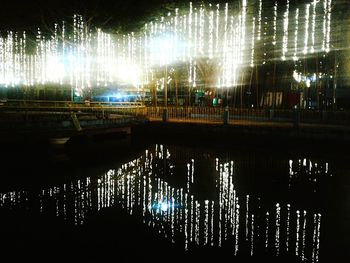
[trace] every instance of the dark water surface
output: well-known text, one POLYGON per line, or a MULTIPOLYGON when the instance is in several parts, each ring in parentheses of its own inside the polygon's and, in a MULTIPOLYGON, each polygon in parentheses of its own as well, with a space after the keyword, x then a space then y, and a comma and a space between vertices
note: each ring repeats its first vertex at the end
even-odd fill
POLYGON ((280 147, 274 148, 237 145, 228 147, 178 144, 161 142, 143 143, 122 139, 115 143, 101 142, 93 144, 82 141, 70 146, 35 145, 3 147, 5 153, 1 163, 0 212, 0 234, 2 255, 10 251, 13 257, 42 257, 50 261, 57 258, 82 260, 111 258, 114 262, 128 262, 183 261, 202 262, 207 261, 260 262, 266 259, 270 262, 350 262, 350 157, 334 150, 313 150, 311 145, 302 150, 290 150, 280 147))

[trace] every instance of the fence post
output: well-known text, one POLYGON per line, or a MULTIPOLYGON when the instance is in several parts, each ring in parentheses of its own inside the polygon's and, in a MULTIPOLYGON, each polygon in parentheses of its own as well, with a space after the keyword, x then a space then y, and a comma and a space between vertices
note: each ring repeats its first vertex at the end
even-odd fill
POLYGON ((168 119, 168 110, 169 109, 165 108, 164 107, 163 112, 162 118, 163 122, 166 122, 168 119))
POLYGON ((226 105, 224 112, 224 117, 223 115, 224 119, 224 124, 227 125, 229 121, 229 110, 227 106, 226 105))
POLYGON ((300 120, 300 110, 298 109, 294 109, 293 116, 294 114, 293 123, 295 128, 299 128, 300 120))
POLYGON ((327 111, 325 110, 324 109, 321 113, 321 120, 322 122, 326 122, 327 120, 327 111))
POLYGON ((274 109, 269 109, 269 120, 272 120, 274 117, 274 109))

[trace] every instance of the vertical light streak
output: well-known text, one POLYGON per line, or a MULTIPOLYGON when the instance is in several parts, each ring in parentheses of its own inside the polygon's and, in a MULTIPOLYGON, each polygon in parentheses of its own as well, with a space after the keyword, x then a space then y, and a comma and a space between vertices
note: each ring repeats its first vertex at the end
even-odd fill
MULTIPOLYGON (((236 222, 235 231, 235 247, 234 254, 237 255, 239 247, 239 213, 240 215, 239 210, 240 207, 237 203, 236 208, 236 215, 235 224, 236 222)), ((238 204, 238 199, 237 202, 238 204)))
POLYGON ((290 204, 287 204, 287 217, 286 224, 287 222, 286 229, 286 250, 288 253, 289 249, 289 240, 290 232, 289 234, 290 230, 290 204))
POLYGON ((191 202, 190 203, 190 239, 191 243, 193 240, 194 224, 194 215, 195 209, 194 205, 195 205, 194 197, 192 194, 190 197, 191 202))
POLYGON ((269 212, 266 212, 266 221, 265 236, 265 249, 267 249, 269 244, 269 212))
POLYGON ((193 55, 195 57, 197 57, 198 49, 198 30, 199 32, 198 27, 198 13, 199 12, 195 11, 194 16, 194 38, 193 55))
POLYGON ((212 201, 211 204, 211 209, 210 224, 210 245, 213 246, 214 246, 214 201, 212 201))
POLYGON ((325 50, 327 54, 330 50, 330 38, 331 22, 331 9, 332 11, 331 6, 332 0, 328 0, 327 18, 327 26, 326 41, 326 45, 325 50))
POLYGON ((210 11, 209 12, 209 41, 208 45, 209 59, 212 59, 213 57, 213 44, 214 38, 213 40, 214 23, 214 11, 211 9, 213 5, 209 4, 210 11))
POLYGON ((198 246, 200 243, 200 204, 196 199, 195 204, 196 213, 195 228, 195 241, 198 246))
POLYGON ((295 23, 294 40, 294 49, 293 60, 296 61, 298 60, 298 35, 299 19, 299 8, 297 8, 295 12, 295 23))
POLYGON ((253 256, 254 252, 254 214, 252 214, 251 221, 251 244, 250 255, 253 256))
POLYGON ((280 220, 281 222, 280 215, 280 207, 278 202, 276 205, 276 212, 275 225, 276 229, 275 236, 275 244, 276 254, 278 257, 280 250, 280 220))
POLYGON ((205 247, 208 243, 209 237, 208 239, 209 233, 209 200, 205 200, 204 203, 205 203, 204 212, 204 245, 205 247))
POLYGON ((199 45, 198 50, 199 48, 199 54, 202 55, 204 54, 204 34, 205 24, 204 9, 202 5, 199 10, 199 45))
POLYGON ((184 248, 186 252, 188 249, 188 242, 189 244, 188 239, 188 210, 186 207, 184 211, 185 213, 185 219, 184 226, 185 242, 185 248, 184 248))
POLYGON ((302 238, 301 253, 301 257, 302 261, 305 261, 305 244, 306 232, 305 234, 306 230, 306 215, 307 213, 304 209, 303 214, 303 221, 302 234, 302 238))
POLYGON ((246 211, 245 226, 245 233, 246 241, 248 240, 249 228, 248 230, 249 214, 249 195, 247 195, 246 198, 246 211))
POLYGON ((230 87, 236 85, 240 73, 244 73, 243 67, 248 66, 254 67, 257 62, 256 57, 256 47, 262 47, 263 53, 263 65, 269 60, 268 42, 271 37, 266 35, 272 33, 272 44, 276 50, 277 40, 282 38, 282 60, 288 59, 289 55, 296 61, 302 49, 304 55, 318 51, 318 43, 322 41, 322 50, 326 53, 330 51, 331 38, 332 0, 323 0, 323 10, 320 3, 318 10, 318 0, 312 0, 310 4, 305 5, 305 12, 299 12, 299 8, 295 8, 294 48, 289 32, 292 26, 289 20, 289 0, 286 3, 286 9, 283 14, 283 36, 279 36, 282 32, 278 28, 278 10, 277 1, 274 1, 273 12, 273 21, 267 21, 272 15, 264 16, 263 1, 259 0, 252 16, 252 22, 247 20, 248 0, 241 0, 241 10, 236 14, 228 8, 228 3, 221 11, 219 4, 212 6, 210 3, 207 14, 204 5, 194 8, 190 2, 189 12, 183 15, 176 8, 174 14, 169 14, 158 21, 146 24, 142 32, 114 36, 106 33, 99 29, 94 31, 89 29, 81 15, 73 15, 73 26, 71 32, 67 31, 64 22, 60 33, 58 24, 54 24, 53 34, 49 37, 45 37, 39 28, 36 37, 35 53, 27 55, 26 41, 27 35, 9 31, 5 37, 0 37, 0 84, 6 87, 43 85, 50 83, 61 85, 70 84, 77 95, 82 95, 85 88, 105 86, 127 82, 138 88, 150 82, 152 78, 160 83, 161 79, 156 77, 157 65, 161 66, 165 63, 175 62, 181 59, 188 70, 188 82, 191 87, 197 87, 200 80, 199 59, 207 57, 217 63, 218 72, 212 77, 218 80, 219 87, 230 87), (172 44, 169 50, 150 48, 155 39, 165 39, 172 44), (120 65, 125 65, 134 77, 127 81, 122 80, 123 73, 115 70, 120 65), (303 20, 303 30, 299 31, 299 17, 303 20), (247 24, 253 27, 248 29, 251 33, 251 38, 247 37, 247 24), (263 34, 264 41, 263 45, 256 45, 256 41, 261 40, 263 34), (320 15, 320 30, 318 26, 317 15, 320 15), (297 43, 301 40, 303 44, 297 43))
POLYGON ((312 4, 312 20, 311 29, 312 27, 311 32, 311 45, 310 52, 313 53, 314 53, 315 49, 314 50, 315 44, 315 34, 316 18, 316 10, 317 0, 314 0, 312 4))
POLYGON ((192 87, 196 87, 196 83, 197 71, 197 64, 196 59, 193 64, 193 74, 192 87))
POLYGON ((219 4, 215 5, 217 6, 216 15, 216 21, 215 25, 216 23, 215 32, 215 53, 218 54, 219 50, 219 43, 220 41, 219 36, 220 20, 220 9, 219 11, 220 6, 219 4))
POLYGON ((262 0, 259 0, 259 4, 258 17, 258 25, 257 40, 259 41, 261 40, 261 36, 262 20, 262 0))
POLYGON ((328 7, 327 9, 328 4, 328 0, 323 0, 323 25, 322 30, 323 28, 323 33, 322 50, 325 51, 326 49, 326 44, 328 28, 327 27, 327 19, 328 7))
POLYGON ((296 238, 295 251, 295 255, 298 256, 299 256, 299 245, 300 241, 299 243, 300 235, 300 212, 298 209, 296 212, 297 216, 296 229, 296 238))
POLYGON ((288 51, 288 34, 289 16, 289 0, 287 0, 286 9, 285 14, 284 12, 283 25, 283 38, 282 55, 282 60, 285 60, 286 58, 286 54, 288 51))
POLYGON ((264 18, 264 22, 263 25, 264 23, 263 34, 263 63, 262 63, 263 65, 266 64, 267 54, 267 34, 268 26, 267 28, 268 22, 268 17, 265 16, 264 18))
POLYGON ((241 36, 241 57, 242 57, 241 61, 243 61, 244 57, 245 43, 246 27, 246 23, 247 7, 247 0, 242 0, 242 19, 241 36))
POLYGON ((236 69, 238 61, 237 51, 238 53, 237 46, 237 39, 238 41, 236 34, 237 28, 235 28, 234 19, 233 15, 232 17, 231 15, 230 28, 230 34, 231 36, 229 41, 230 43, 229 47, 230 47, 230 59, 229 63, 230 85, 233 86, 236 84, 236 69))
POLYGON ((236 192, 237 191, 233 190, 233 195, 232 199, 233 197, 232 204, 232 213, 233 211, 231 218, 232 216, 232 235, 235 235, 236 227, 236 192))
MULTIPOLYGON (((62 47, 62 51, 61 49, 62 55, 62 60, 64 60, 66 55, 66 50, 65 52, 66 46, 66 38, 65 40, 66 36, 65 27, 65 23, 63 20, 62 25, 61 39, 62 47)), ((61 84, 62 86, 64 79, 64 74, 61 79, 60 85, 61 84)))
POLYGON ((304 39, 304 48, 303 52, 305 56, 308 52, 308 46, 309 30, 309 14, 310 4, 306 4, 305 13, 305 22, 304 39))
POLYGON ((251 44, 251 59, 250 66, 253 67, 254 67, 254 62, 255 46, 255 17, 253 17, 252 26, 252 35, 251 39, 252 37, 251 44))
POLYGON ((173 53, 174 57, 173 60, 180 59, 179 56, 178 58, 180 52, 177 39, 179 39, 181 34, 179 22, 179 10, 177 7, 175 10, 175 14, 173 26, 173 33, 174 31, 173 38, 173 42, 175 45, 175 49, 174 47, 173 53))
MULTIPOLYGON (((186 37, 187 29, 187 17, 185 14, 183 17, 183 29, 182 33, 183 37, 182 36, 182 41, 185 41, 186 37)), ((186 44, 188 45, 182 45, 182 51, 183 49, 182 54, 183 52, 182 58, 182 62, 185 62, 186 61, 186 57, 188 52, 189 47, 189 43, 186 44)))
POLYGON ((313 234, 312 249, 311 262, 315 262, 316 254, 316 244, 317 240, 316 242, 317 234, 317 223, 316 225, 317 218, 317 214, 314 214, 313 217, 313 225, 314 229, 313 230, 313 234))
POLYGON ((228 18, 228 3, 225 4, 224 15, 224 30, 223 49, 223 59, 224 63, 223 72, 223 77, 222 77, 225 84, 223 85, 228 86, 229 73, 228 70, 228 55, 227 40, 227 36, 228 18))
POLYGON ((186 187, 186 191, 188 194, 190 187, 190 179, 191 181, 190 176, 190 169, 191 171, 190 166, 190 165, 188 162, 187 167, 187 174, 186 187))
POLYGON ((321 220, 321 214, 318 214, 317 227, 316 245, 316 250, 315 261, 317 262, 319 261, 319 257, 320 241, 320 236, 321 220))
POLYGON ((275 45, 276 45, 276 41, 277 27, 277 18, 278 14, 277 12, 278 8, 278 4, 279 3, 275 2, 273 10, 273 15, 274 13, 273 20, 273 39, 272 44, 275 45))
POLYGON ((190 8, 188 18, 188 46, 189 46, 188 50, 189 68, 188 66, 189 70, 188 77, 189 75, 188 83, 191 84, 192 82, 192 67, 193 69, 192 60, 192 55, 193 49, 192 44, 193 46, 192 39, 192 23, 193 9, 192 2, 190 2, 190 8))

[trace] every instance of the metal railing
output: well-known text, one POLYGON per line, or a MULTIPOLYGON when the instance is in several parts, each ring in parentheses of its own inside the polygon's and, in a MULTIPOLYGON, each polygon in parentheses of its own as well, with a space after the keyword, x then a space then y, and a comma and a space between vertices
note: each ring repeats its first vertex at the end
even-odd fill
POLYGON ((146 116, 151 120, 162 120, 184 122, 220 123, 224 123, 226 122, 231 124, 240 123, 245 124, 249 123, 250 125, 257 124, 268 123, 272 124, 276 123, 283 124, 292 124, 294 125, 303 123, 308 124, 339 125, 345 126, 350 124, 350 112, 346 111, 335 111, 296 109, 266 109, 240 108, 192 107, 176 107, 172 106, 167 108, 160 106, 162 107, 146 107, 146 116), (225 111, 228 113, 225 116, 225 111))
POLYGON ((108 116, 108 114, 135 115, 145 115, 145 107, 142 102, 92 102, 88 101, 84 102, 58 101, 32 100, 2 100, 0 106, 0 111, 15 112, 24 112, 34 114, 39 114, 43 113, 48 114, 64 114, 72 112, 75 112, 80 115, 88 114, 93 115, 99 115, 108 116))
POLYGON ((219 107, 206 107, 198 106, 190 107, 186 106, 176 107, 177 106, 163 107, 146 106, 141 102, 92 102, 88 101, 84 102, 60 101, 28 100, 0 100, 0 112, 19 112, 28 119, 27 113, 30 112, 31 117, 34 121, 36 115, 40 120, 45 116, 57 115, 57 118, 63 118, 72 112, 76 113, 79 119, 94 117, 107 119, 110 118, 118 118, 122 116, 131 116, 146 117, 150 120, 162 120, 184 122, 219 123, 226 123, 235 124, 239 123, 252 125, 264 123, 297 124, 321 124, 350 126, 350 111, 336 111, 296 109, 269 109, 237 108, 231 107, 227 108, 219 107))
POLYGON ((106 128, 111 127, 127 125, 134 123, 141 123, 146 121, 146 108, 142 103, 138 102, 79 102, 61 101, 21 100, 2 100, 0 106, 0 131, 8 131, 13 130, 17 131, 36 130, 59 130, 70 129, 74 126, 78 131, 85 128, 102 127, 106 128))
POLYGON ((93 102, 87 101, 83 102, 61 101, 34 100, 14 100, 2 100, 0 107, 10 109, 32 109, 37 110, 41 109, 62 110, 66 109, 69 110, 80 109, 78 110, 85 109, 107 109, 130 108, 135 108, 144 107, 144 104, 141 102, 93 102))
MULTIPOLYGON (((214 122, 222 122, 223 118, 223 109, 219 108, 201 107, 167 107, 167 120, 171 121, 172 120, 186 121, 207 122, 205 121, 214 122)), ((147 115, 151 120, 164 119, 164 113, 165 107, 147 107, 147 115)))
POLYGON ((109 125, 121 124, 125 122, 135 122, 144 121, 146 118, 146 107, 140 102, 89 102, 53 101, 31 100, 2 100, 0 106, 0 129, 7 129, 10 127, 16 127, 23 130, 26 127, 43 127, 49 125, 54 126, 54 123, 63 123, 68 121, 70 124, 72 113, 80 123, 81 121, 83 127, 85 121, 90 125, 94 123, 99 125, 102 120, 104 126, 109 125))

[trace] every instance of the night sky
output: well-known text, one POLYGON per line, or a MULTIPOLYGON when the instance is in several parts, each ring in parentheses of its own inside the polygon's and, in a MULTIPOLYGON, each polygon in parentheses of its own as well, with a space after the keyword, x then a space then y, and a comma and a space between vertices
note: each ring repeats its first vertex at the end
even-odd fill
MULTIPOLYGON (((60 24, 63 20, 67 23, 72 23, 74 14, 80 14, 93 26, 99 27, 106 31, 113 32, 125 32, 136 31, 146 23, 167 14, 169 11, 173 13, 176 7, 184 7, 188 8, 190 0, 3 0, 0 6, 0 32, 4 33, 7 30, 20 31, 24 30, 28 32, 36 33, 39 26, 42 32, 49 31, 53 29, 54 22, 60 24)), ((214 4, 227 2, 227 0, 191 0, 195 4, 203 3, 207 4, 210 2, 214 4)), ((229 4, 241 2, 243 0, 229 0, 229 4)), ((290 3, 296 4, 305 0, 294 0, 290 3)), ((275 0, 278 2, 285 4, 286 0, 275 0)), ((264 0, 265 3, 270 1, 264 0)))
POLYGON ((3 0, 7 2, 1 4, 0 13, 0 30, 18 30, 35 31, 39 25, 43 31, 45 28, 52 28, 53 22, 69 21, 74 13, 83 15, 87 19, 94 25, 104 29, 117 31, 119 27, 125 30, 134 30, 145 21, 157 13, 162 12, 166 13, 169 8, 169 11, 184 2, 188 5, 188 1, 168 0, 97 0, 91 1, 77 0, 3 0))

